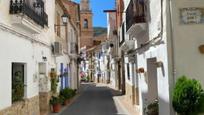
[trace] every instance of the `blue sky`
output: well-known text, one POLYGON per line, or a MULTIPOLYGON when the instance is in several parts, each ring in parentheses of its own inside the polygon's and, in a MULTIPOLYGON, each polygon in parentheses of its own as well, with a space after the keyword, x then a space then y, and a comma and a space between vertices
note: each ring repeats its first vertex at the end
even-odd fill
MULTIPOLYGON (((96 26, 99 27, 97 26, 103 27, 107 27, 107 23, 105 22, 107 22, 106 13, 103 12, 103 10, 115 9, 114 8, 115 3, 114 1, 116 0, 90 0, 91 4, 91 8, 93 12, 93 26, 96 27, 96 26)), ((81 1, 79 0, 72 0, 78 3, 81 1)))

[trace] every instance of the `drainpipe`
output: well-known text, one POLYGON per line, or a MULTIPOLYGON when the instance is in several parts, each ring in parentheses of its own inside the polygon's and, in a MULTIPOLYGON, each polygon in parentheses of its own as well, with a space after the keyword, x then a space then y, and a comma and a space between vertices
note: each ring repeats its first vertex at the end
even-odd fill
MULTIPOLYGON (((172 83, 169 85, 173 85, 172 86, 172 87, 170 86, 170 90, 171 92, 171 88, 173 88, 173 87, 175 83, 176 72, 175 65, 175 52, 174 54, 175 50, 174 37, 173 29, 174 27, 172 19, 173 21, 172 13, 172 9, 173 11, 172 6, 172 0, 169 0, 169 9, 170 23, 170 27, 169 25, 170 29, 170 37, 171 47, 171 51, 172 65, 172 81, 171 79, 172 83)), ((172 115, 175 115, 176 114, 172 107, 172 103, 171 105, 171 111, 170 111, 172 115)))

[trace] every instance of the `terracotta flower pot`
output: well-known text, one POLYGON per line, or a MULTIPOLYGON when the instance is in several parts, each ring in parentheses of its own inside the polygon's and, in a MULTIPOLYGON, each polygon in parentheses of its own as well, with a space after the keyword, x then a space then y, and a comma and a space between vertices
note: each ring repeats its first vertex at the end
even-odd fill
POLYGON ((61 104, 60 103, 58 104, 54 104, 53 107, 53 112, 56 113, 60 112, 61 108, 61 104))
POLYGON ((69 98, 68 100, 67 98, 64 102, 64 104, 65 106, 69 104, 70 102, 69 98))

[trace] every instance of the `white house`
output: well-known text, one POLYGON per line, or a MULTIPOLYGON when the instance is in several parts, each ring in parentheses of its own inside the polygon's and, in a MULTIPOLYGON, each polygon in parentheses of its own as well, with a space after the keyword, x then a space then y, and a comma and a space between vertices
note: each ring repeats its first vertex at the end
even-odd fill
POLYGON ((1 101, 0 106, 0 114, 30 115, 36 115, 40 114, 40 104, 43 103, 48 105, 49 102, 41 100, 41 95, 49 95, 49 73, 51 69, 55 67, 54 59, 52 56, 51 48, 51 44, 54 40, 54 28, 49 28, 54 26, 54 19, 51 17, 54 17, 55 1, 39 0, 38 2, 32 1, 28 1, 22 2, 19 0, 4 0, 0 1, 0 5, 1 9, 0 14, 0 46, 1 58, 0 62, 1 64, 0 69, 1 71, 0 76, 2 76, 0 79, 0 91, 1 89, 0 98, 1 101), (44 82, 42 87, 42 81, 44 82))

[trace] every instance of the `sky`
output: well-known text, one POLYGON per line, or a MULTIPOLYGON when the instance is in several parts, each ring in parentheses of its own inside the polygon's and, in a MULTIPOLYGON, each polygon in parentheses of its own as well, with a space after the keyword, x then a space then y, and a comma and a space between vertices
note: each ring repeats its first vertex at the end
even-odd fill
MULTIPOLYGON (((110 10, 114 9, 115 1, 116 0, 90 0, 91 4, 91 9, 93 13, 93 26, 96 27, 107 27, 107 20, 106 13, 103 12, 103 10, 110 10)), ((78 3, 81 1, 79 0, 72 0, 78 3)))

